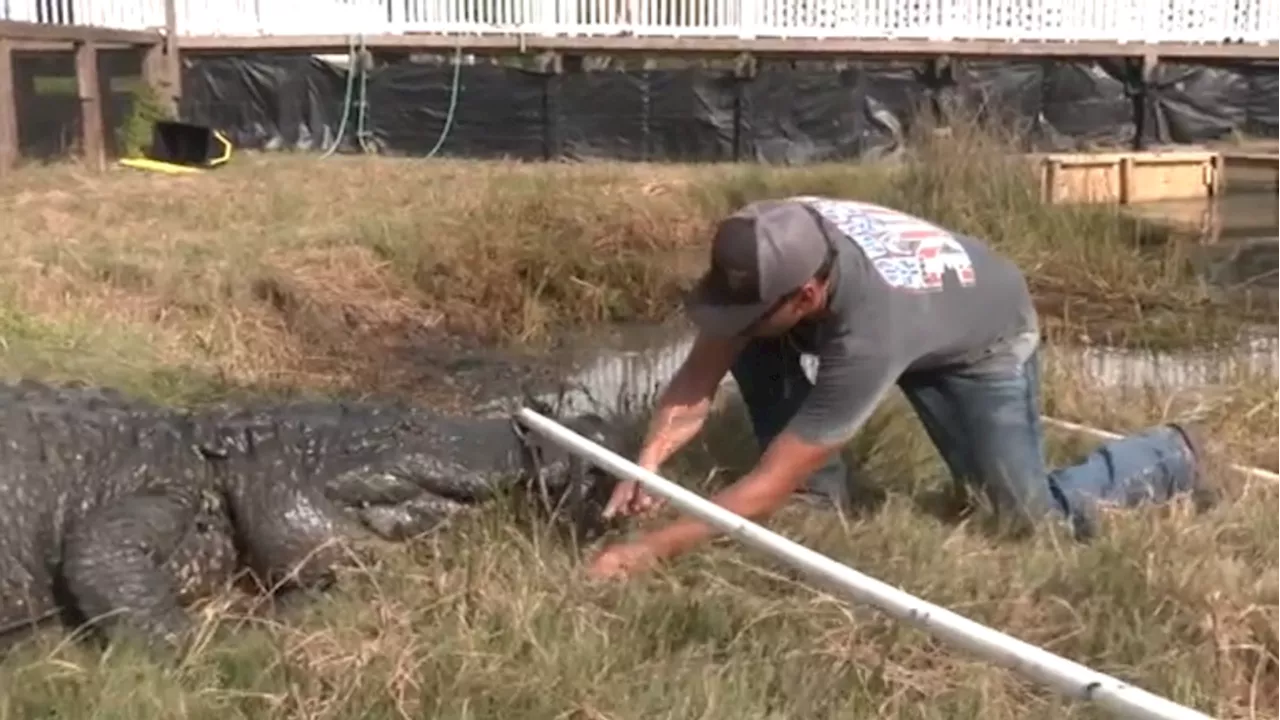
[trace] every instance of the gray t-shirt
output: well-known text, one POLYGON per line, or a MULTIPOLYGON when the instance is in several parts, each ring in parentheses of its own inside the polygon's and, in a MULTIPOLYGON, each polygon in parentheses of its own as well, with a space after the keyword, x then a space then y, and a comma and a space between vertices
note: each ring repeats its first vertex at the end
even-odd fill
POLYGON ((795 328, 789 335, 800 351, 817 355, 819 363, 815 386, 787 428, 807 441, 825 444, 843 443, 853 436, 904 372, 938 369, 1011 369, 1026 359, 1037 344, 1038 321, 1025 280, 1017 266, 974 239, 958 235, 929 222, 892 209, 857 201, 805 197, 788 199, 806 204, 820 215, 837 252, 828 314, 795 328))

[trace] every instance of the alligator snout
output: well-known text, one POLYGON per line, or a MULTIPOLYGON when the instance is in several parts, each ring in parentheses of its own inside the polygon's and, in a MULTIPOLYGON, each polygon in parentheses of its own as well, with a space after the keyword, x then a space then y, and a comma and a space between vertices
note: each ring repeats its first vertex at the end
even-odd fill
MULTIPOLYGON (((604 531, 598 517, 616 481, 608 474, 512 421, 495 425, 480 423, 462 432, 452 425, 442 425, 439 433, 420 430, 420 436, 402 438, 398 447, 385 447, 377 457, 366 456, 363 463, 333 475, 325 484, 325 495, 367 530, 387 541, 400 541, 437 530, 453 518, 488 503, 505 490, 515 490, 527 500, 531 497, 545 519, 568 520, 581 537, 594 537, 604 531)), ((601 416, 590 414, 565 419, 565 426, 606 447, 616 448, 614 428, 601 416)))

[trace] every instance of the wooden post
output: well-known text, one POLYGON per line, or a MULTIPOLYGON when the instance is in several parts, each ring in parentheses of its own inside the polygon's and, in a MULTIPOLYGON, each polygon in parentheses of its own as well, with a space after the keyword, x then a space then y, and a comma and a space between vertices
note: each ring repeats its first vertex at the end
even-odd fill
POLYGON ((1126 205, 1133 203, 1137 193, 1137 181, 1134 156, 1127 155, 1120 160, 1119 173, 1119 204, 1126 205))
POLYGON ((1141 57, 1141 77, 1145 83, 1150 81, 1160 61, 1159 55, 1153 50, 1146 50, 1141 57))
POLYGON ((13 55, 13 43, 6 38, 0 37, 0 175, 4 175, 16 165, 19 155, 19 147, 14 70, 12 59, 13 55))
POLYGON ((165 50, 165 44, 162 40, 146 47, 143 57, 142 68, 143 81, 153 92, 158 102, 169 115, 176 118, 176 110, 165 50))
POLYGON ((78 92, 81 108, 81 150, 87 164, 94 169, 105 169, 105 155, 104 118, 99 83, 97 47, 92 41, 85 41, 77 44, 75 52, 76 74, 78 92))
POLYGON ((178 119, 178 110, 182 93, 182 68, 180 55, 176 17, 176 0, 165 0, 164 6, 165 18, 164 56, 166 63, 166 74, 168 78, 168 92, 166 96, 166 105, 172 109, 172 117, 178 119))

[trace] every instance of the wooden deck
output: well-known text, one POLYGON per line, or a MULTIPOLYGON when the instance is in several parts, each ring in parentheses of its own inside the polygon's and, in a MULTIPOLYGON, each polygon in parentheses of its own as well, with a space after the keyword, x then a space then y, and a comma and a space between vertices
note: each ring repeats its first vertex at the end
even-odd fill
MULTIPOLYGON (((1224 43, 1131 43, 1096 41, 1078 42, 1012 42, 977 40, 932 41, 928 40, 869 38, 758 38, 621 36, 549 36, 510 34, 405 34, 365 35, 363 41, 368 50, 376 52, 411 53, 445 52, 460 49, 473 54, 532 54, 548 52, 570 54, 758 55, 764 57, 797 58, 835 57, 920 58, 956 57, 1037 59, 1042 58, 1080 59, 1125 57, 1155 59, 1213 60, 1278 59, 1280 48, 1276 43, 1260 44, 1224 43)), ((351 37, 344 35, 301 35, 293 36, 182 36, 179 41, 182 52, 215 53, 262 51, 328 54, 347 53, 351 37)))

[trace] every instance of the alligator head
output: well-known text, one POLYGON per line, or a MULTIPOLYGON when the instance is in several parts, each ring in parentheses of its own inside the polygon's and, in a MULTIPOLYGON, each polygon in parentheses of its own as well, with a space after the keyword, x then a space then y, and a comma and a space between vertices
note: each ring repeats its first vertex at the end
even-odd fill
MULTIPOLYGON (((541 518, 568 525, 578 537, 590 540, 604 531, 598 519, 615 481, 608 473, 581 460, 527 428, 513 418, 465 418, 436 415, 416 410, 385 413, 384 421, 376 420, 369 408, 347 413, 364 416, 355 424, 364 427, 357 442, 346 442, 340 459, 330 459, 331 472, 321 474, 325 496, 375 535, 387 540, 400 540, 430 532, 460 513, 468 512, 502 494, 521 506, 531 506, 541 518)), ((573 430, 605 446, 616 449, 618 437, 608 422, 595 413, 560 417, 548 410, 547 414, 573 430)))

